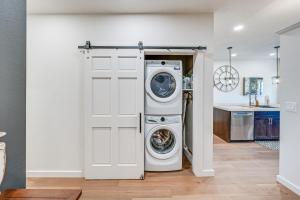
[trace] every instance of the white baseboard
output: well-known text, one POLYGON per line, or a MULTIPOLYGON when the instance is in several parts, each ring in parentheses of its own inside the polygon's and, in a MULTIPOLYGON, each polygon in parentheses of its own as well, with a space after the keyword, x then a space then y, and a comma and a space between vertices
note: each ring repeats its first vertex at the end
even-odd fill
POLYGON ((285 178, 279 175, 277 175, 277 180, 278 182, 286 187, 295 193, 299 196, 300 196, 300 187, 294 184, 285 178))
POLYGON ((83 171, 81 170, 65 170, 67 171, 59 170, 46 170, 48 171, 40 170, 30 170, 26 172, 26 176, 29 177, 83 177, 83 171))
POLYGON ((213 169, 208 169, 204 170, 201 170, 199 174, 198 172, 197 175, 194 171, 194 175, 198 177, 211 177, 215 176, 215 170, 213 169))
MULTIPOLYGON (((74 177, 83 177, 83 171, 79 170, 70 170, 66 171, 58 170, 30 170, 26 172, 26 177, 65 177, 71 178, 74 177)), ((215 172, 214 169, 210 169, 206 170, 202 170, 199 174, 195 174, 195 176, 200 177, 208 177, 215 176, 215 172)))

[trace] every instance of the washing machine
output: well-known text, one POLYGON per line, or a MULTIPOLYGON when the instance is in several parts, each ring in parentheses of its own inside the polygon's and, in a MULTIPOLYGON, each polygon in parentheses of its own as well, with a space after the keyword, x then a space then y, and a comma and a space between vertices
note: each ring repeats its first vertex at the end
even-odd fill
POLYGON ((179 60, 146 60, 145 63, 146 67, 145 76, 145 114, 152 115, 178 115, 182 114, 182 62, 179 60))
POLYGON ((171 116, 167 115, 168 116, 146 116, 145 119, 145 171, 173 171, 182 169, 182 120, 180 115, 171 116))

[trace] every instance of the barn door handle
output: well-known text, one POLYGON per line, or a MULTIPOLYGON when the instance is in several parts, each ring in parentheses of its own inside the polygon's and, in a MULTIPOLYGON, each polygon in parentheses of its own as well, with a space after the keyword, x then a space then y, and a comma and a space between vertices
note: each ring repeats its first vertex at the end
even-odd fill
POLYGON ((142 133, 142 113, 139 113, 139 132, 142 133))

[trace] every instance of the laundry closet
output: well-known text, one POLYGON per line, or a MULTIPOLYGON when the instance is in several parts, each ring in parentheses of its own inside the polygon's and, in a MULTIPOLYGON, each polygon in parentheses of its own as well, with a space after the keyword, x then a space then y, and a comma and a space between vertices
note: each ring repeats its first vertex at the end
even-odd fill
POLYGON ((162 134, 162 139, 158 137, 158 141, 167 140, 163 142, 167 143, 167 147, 161 146, 158 152, 153 152, 153 149, 160 145, 145 145, 145 171, 165 171, 182 170, 182 159, 183 153, 192 164, 193 117, 193 61, 194 55, 182 55, 170 52, 164 55, 160 53, 148 52, 145 56, 145 128, 145 143, 149 144, 150 142, 155 143, 155 140, 151 140, 150 134, 162 134), (154 116, 158 120, 151 124, 157 124, 157 126, 153 125, 152 130, 148 130, 148 122, 149 124, 154 116), (158 79, 157 82, 163 82, 156 89, 154 80, 158 79), (158 105, 153 104, 153 99, 159 102, 158 105), (172 132, 175 132, 177 138, 173 138, 172 132), (164 127, 170 127, 171 130, 164 130, 164 127), (152 90, 156 90, 158 94, 154 94, 152 90), (148 167, 149 163, 155 165, 151 167, 148 167), (148 156, 149 152, 153 154, 148 156), (161 79, 167 80, 168 81, 159 80, 161 79), (160 91, 163 95, 159 95, 160 91), (168 148, 172 148, 172 150, 168 150, 168 148), (154 70, 150 68, 156 68, 154 70), (161 89, 165 87, 166 89, 161 89))
POLYGON ((182 169, 182 155, 186 156, 191 165, 195 176, 211 176, 214 172, 210 169, 206 169, 211 163, 205 151, 212 147, 212 136, 207 134, 212 128, 209 121, 211 109, 203 106, 204 102, 211 99, 207 90, 204 86, 207 82, 205 75, 213 69, 205 68, 207 55, 204 49, 197 49, 197 47, 152 47, 140 46, 119 47, 92 46, 88 43, 81 47, 84 57, 84 121, 85 157, 84 176, 88 179, 144 179, 144 171, 170 171, 182 169))

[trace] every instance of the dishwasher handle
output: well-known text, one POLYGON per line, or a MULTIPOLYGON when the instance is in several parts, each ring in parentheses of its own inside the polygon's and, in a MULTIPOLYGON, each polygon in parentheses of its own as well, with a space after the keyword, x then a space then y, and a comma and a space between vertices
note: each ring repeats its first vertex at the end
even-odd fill
POLYGON ((252 112, 232 112, 233 117, 243 117, 248 116, 252 116, 255 114, 252 112))

